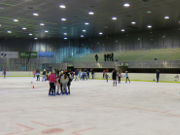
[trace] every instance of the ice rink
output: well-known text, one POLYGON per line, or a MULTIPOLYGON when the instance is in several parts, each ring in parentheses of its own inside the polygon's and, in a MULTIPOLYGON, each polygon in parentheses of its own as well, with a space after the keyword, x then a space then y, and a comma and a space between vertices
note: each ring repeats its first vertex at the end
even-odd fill
POLYGON ((0 81, 0 135, 47 135, 45 134, 54 135, 179 135, 180 131, 180 84, 167 83, 137 82, 131 82, 131 84, 126 84, 123 82, 116 87, 112 87, 112 80, 107 83, 103 80, 95 80, 72 82, 71 92, 71 96, 48 96, 48 88, 49 90, 48 82, 37 82, 32 78, 9 78, 3 79, 1 76, 0 81), (34 85, 34 90, 32 87, 34 85))

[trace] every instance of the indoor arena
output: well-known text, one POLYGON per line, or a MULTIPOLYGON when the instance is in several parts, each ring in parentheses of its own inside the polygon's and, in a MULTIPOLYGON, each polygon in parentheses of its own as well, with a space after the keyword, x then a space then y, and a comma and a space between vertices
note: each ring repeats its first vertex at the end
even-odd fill
POLYGON ((179 135, 180 113, 179 105, 180 101, 180 16, 179 0, 113 0, 76 0, 72 1, 68 0, 0 0, 0 135, 179 135))

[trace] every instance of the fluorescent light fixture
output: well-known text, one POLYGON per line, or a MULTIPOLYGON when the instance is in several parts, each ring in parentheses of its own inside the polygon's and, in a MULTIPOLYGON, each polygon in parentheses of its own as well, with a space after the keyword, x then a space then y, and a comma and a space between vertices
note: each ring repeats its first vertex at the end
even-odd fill
POLYGON ((115 20, 113 21, 117 20, 117 17, 112 17, 112 20, 115 20))
POLYGON ((30 33, 27 35, 31 36, 34 34, 30 33))
POLYGON ((85 35, 80 35, 81 38, 85 37, 83 36, 85 35))
POLYGON ((63 38, 66 40, 69 38, 65 37, 63 38))
POLYGON ((19 22, 19 20, 17 19, 13 19, 13 22, 19 22))
POLYGON ((147 28, 151 29, 152 27, 152 25, 147 25, 147 28))
POLYGON ((11 34, 13 32, 10 30, 8 30, 7 33, 11 34))
POLYGON ((22 30, 27 30, 27 28, 23 27, 22 30))
POLYGON ((170 17, 168 16, 164 16, 165 21, 166 20, 170 19, 170 17))
POLYGON ((153 12, 149 10, 145 12, 148 14, 151 14, 153 12))
POLYGON ((40 26, 45 26, 45 24, 44 23, 40 23, 40 26))
POLYGON ((87 22, 83 23, 86 25, 89 25, 89 23, 87 22))
POLYGON ((67 7, 63 4, 59 5, 59 8, 65 9, 67 7))
POLYGON ((89 11, 88 15, 89 14, 90 15, 94 15, 94 12, 93 11, 89 11))
POLYGON ((126 7, 130 7, 130 4, 128 3, 124 3, 123 6, 126 7))
POLYGON ((86 30, 82 30, 82 32, 86 32, 86 30))
POLYGON ((39 38, 35 37, 34 40, 37 40, 39 38))
POLYGON ((47 33, 50 31, 46 30, 43 32, 47 33))
POLYGON ((125 29, 121 29, 121 32, 125 32, 125 29))
POLYGON ((39 14, 37 13, 33 13, 33 16, 39 16, 39 14))
POLYGON ((131 24, 134 25, 137 23, 134 21, 132 21, 131 24))
POLYGON ((101 32, 99 32, 99 35, 103 35, 103 33, 101 32))
POLYGON ((61 18, 61 21, 67 21, 67 19, 65 18, 61 18))
POLYGON ((67 35, 66 31, 64 34, 65 35, 67 35))

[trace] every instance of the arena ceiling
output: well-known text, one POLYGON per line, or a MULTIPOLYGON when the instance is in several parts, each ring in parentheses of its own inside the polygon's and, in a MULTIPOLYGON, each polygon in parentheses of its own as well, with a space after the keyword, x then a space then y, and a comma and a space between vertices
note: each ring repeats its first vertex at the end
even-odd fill
POLYGON ((41 38, 49 38, 53 37, 64 38, 79 38, 96 36, 109 35, 135 31, 153 30, 157 29, 172 28, 179 30, 180 24, 180 0, 0 0, 0 37, 4 37, 41 38), (89 14, 90 10, 94 12, 94 16, 89 14))

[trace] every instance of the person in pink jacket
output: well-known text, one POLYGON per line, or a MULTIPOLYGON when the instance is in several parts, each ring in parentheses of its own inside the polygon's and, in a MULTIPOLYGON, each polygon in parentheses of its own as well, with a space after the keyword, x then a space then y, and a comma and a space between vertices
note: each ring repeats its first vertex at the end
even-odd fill
POLYGON ((49 84, 50 84, 49 95, 54 95, 54 97, 56 93, 55 92, 55 88, 56 76, 54 71, 48 76, 49 84))

